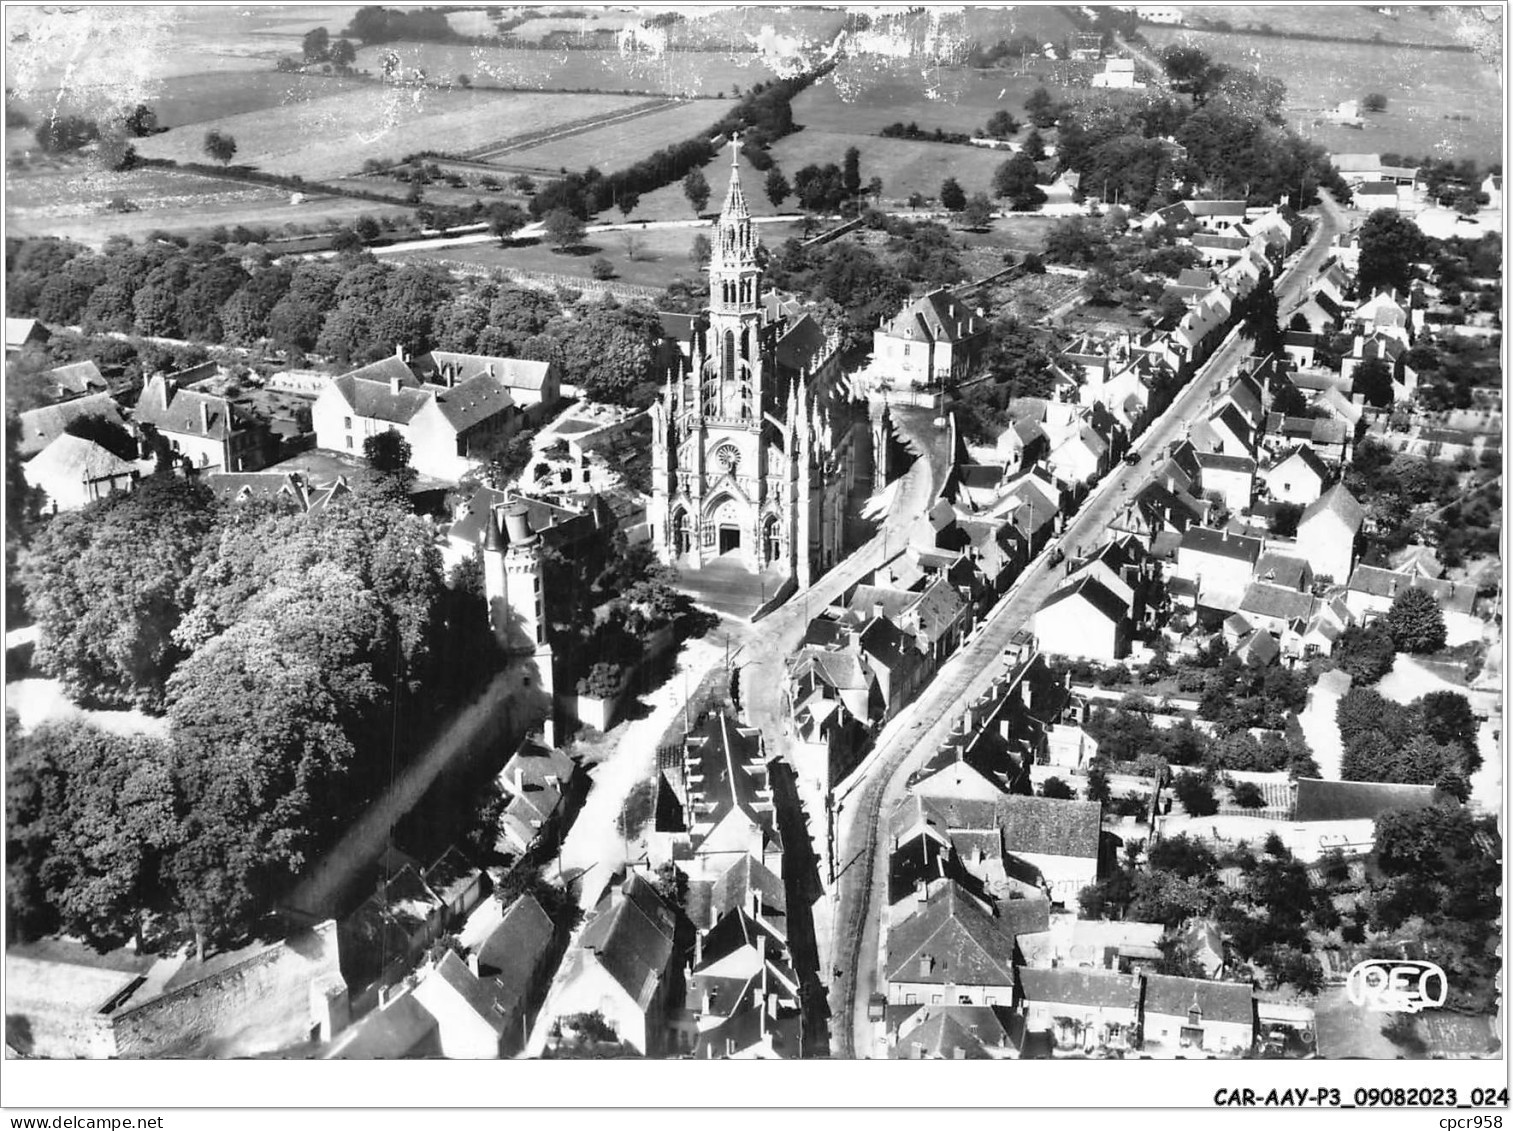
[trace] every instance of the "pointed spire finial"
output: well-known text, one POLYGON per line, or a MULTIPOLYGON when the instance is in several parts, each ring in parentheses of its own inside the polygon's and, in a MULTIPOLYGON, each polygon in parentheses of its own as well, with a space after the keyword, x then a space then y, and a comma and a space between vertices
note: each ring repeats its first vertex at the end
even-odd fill
POLYGON ((732 167, 737 166, 742 142, 740 133, 737 131, 731 133, 732 167))

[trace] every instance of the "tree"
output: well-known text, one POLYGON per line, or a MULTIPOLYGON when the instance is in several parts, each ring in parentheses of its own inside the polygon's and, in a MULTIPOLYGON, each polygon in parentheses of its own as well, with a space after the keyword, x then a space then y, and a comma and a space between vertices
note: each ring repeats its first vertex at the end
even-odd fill
POLYGON ((23 933, 41 933, 57 927, 105 950, 134 939, 144 943, 145 916, 170 912, 171 898, 164 867, 178 840, 168 748, 160 739, 112 735, 80 720, 45 723, 29 734, 12 733, 8 722, 7 828, 8 904, 23 933))
POLYGON ((587 234, 584 222, 565 209, 556 209, 546 215, 542 220, 544 229, 550 240, 561 250, 580 245, 587 234))
POLYGON ((1385 617, 1386 628, 1397 650, 1415 653, 1432 653, 1444 648, 1446 633, 1443 612, 1433 594, 1424 589, 1409 587, 1398 593, 1385 617))
POLYGON ((136 137, 144 137, 156 133, 158 129, 158 119, 156 113, 148 105, 139 103, 123 118, 123 125, 128 133, 136 137))
POLYGON ((46 525, 21 564, 28 605, 41 630, 35 661, 44 672, 59 679, 70 697, 84 704, 161 710, 166 681, 184 654, 172 637, 192 597, 186 584, 217 523, 217 507, 210 489, 192 480, 156 475, 144 478, 133 492, 114 494, 77 512, 60 514, 46 525))
POLYGON ((1087 800, 1106 805, 1110 802, 1111 794, 1108 771, 1106 765, 1101 761, 1093 761, 1088 770, 1085 790, 1087 800))
POLYGON ((529 214, 516 205, 503 202, 495 202, 488 208, 488 220, 491 233, 499 239, 502 245, 507 243, 510 237, 529 222, 529 214))
POLYGON ((206 132, 203 146, 204 152, 212 158, 219 161, 224 165, 228 165, 237 152, 237 143, 231 135, 215 129, 206 132))
POLYGON ((67 434, 92 441, 123 460, 136 460, 139 456, 139 447, 135 438, 120 424, 102 415, 88 414, 75 417, 66 424, 64 430, 67 434))
POLYGON ((1020 153, 1001 164, 995 172, 993 182, 995 196, 1009 198, 1011 210, 1026 211, 1035 209, 1047 199, 1037 182, 1038 174, 1033 160, 1026 153, 1020 153))
POLYGON ((627 191, 620 194, 618 201, 618 207, 622 215, 627 220, 634 211, 640 202, 640 195, 632 191, 627 191))
POLYGON ((1413 277, 1413 264, 1424 257, 1425 237, 1413 222, 1392 209, 1381 209, 1372 213, 1361 226, 1359 233, 1360 254, 1357 275, 1357 289, 1362 298, 1368 298, 1384 287, 1406 292, 1413 277))
POLYGON ((363 442, 363 457, 372 471, 388 474, 404 472, 410 468, 412 449, 410 443, 398 432, 392 428, 367 436, 363 442))
POLYGON ((845 151, 842 168, 843 182, 847 196, 853 199, 860 194, 862 184, 860 175, 859 164, 860 153, 857 147, 851 146, 845 151))
POLYGON ((1032 129, 1027 135, 1021 152, 1031 160, 1037 162, 1045 159, 1047 155, 1043 139, 1038 129, 1032 129))
POLYGON ((1265 807, 1265 798, 1259 786, 1249 781, 1243 781, 1236 784, 1232 791, 1233 803, 1242 808, 1251 809, 1257 809, 1265 807))
POLYGON ((1289 539, 1296 537, 1298 523, 1301 518, 1304 508, 1301 504, 1283 502, 1276 505, 1269 521, 1269 527, 1272 534, 1279 538, 1289 539))
POLYGON ((954 177, 947 179, 942 183, 939 196, 942 207, 952 212, 959 212, 965 208, 967 199, 964 191, 954 177))
POLYGON ((1044 798, 1063 800, 1076 800, 1076 791, 1060 778, 1053 776, 1045 779, 1041 786, 1040 796, 1044 798))
POLYGON ((1464 770, 1468 774, 1474 773, 1482 764, 1477 742, 1478 722, 1466 696, 1456 691, 1437 691, 1426 694, 1419 702, 1422 715, 1425 735, 1436 743, 1458 746, 1465 754, 1464 770))
POLYGON ((469 75, 465 73, 460 73, 457 77, 456 81, 458 86, 464 89, 469 89, 472 85, 472 81, 469 75))
POLYGON ((1021 124, 1007 111, 1001 110, 994 113, 988 120, 986 127, 987 136, 997 139, 1004 139, 1018 132, 1021 124))
POLYGON ((1385 111, 1389 105, 1387 95, 1375 92, 1366 94, 1361 100, 1360 106, 1363 111, 1379 113, 1385 111))
POLYGON ((329 55, 331 63, 340 69, 345 69, 351 66, 356 60, 356 50, 351 41, 343 37, 335 40, 330 49, 329 55))
POLYGON ((318 62, 326 60, 330 51, 330 38, 328 30, 324 27, 317 27, 306 33, 302 41, 302 53, 306 62, 318 62))
POLYGON ((1353 391, 1361 393, 1366 403, 1376 408, 1388 408, 1393 402, 1393 380, 1390 366, 1384 359, 1372 357, 1363 361, 1352 371, 1353 391))
POLYGON ((696 215, 701 214, 707 205, 710 197, 710 188, 704 175, 700 169, 695 168, 689 170, 682 182, 683 191, 696 215))
POLYGON ((1189 816, 1196 817, 1210 816, 1218 811, 1218 803, 1212 786, 1199 774, 1188 773, 1180 775, 1174 781, 1173 790, 1178 800, 1183 806, 1189 816))
POLYGON ((1351 626, 1342 633, 1334 648, 1333 659, 1340 668, 1351 675, 1353 682, 1359 685, 1375 683, 1391 670, 1395 657, 1395 645, 1385 625, 1374 623, 1368 626, 1351 626))
POLYGON ((963 227, 974 230, 979 230, 985 228, 991 223, 993 216, 993 206, 985 193, 975 193, 967 202, 961 213, 960 222, 963 227))
POLYGON ((1195 46, 1175 44, 1162 51, 1161 59, 1174 90, 1191 95, 1195 105, 1202 105, 1228 74, 1227 68, 1213 62, 1206 52, 1195 46))
POLYGON ((1041 85, 1026 98, 1024 105, 1031 124, 1037 128, 1049 128, 1056 125, 1057 118, 1056 107, 1047 89, 1041 85))
POLYGON ((712 251, 711 241, 701 233, 695 235, 690 247, 689 258, 690 263, 696 267, 701 268, 709 263, 712 251))
POLYGON ((32 132, 38 147, 47 153, 60 153, 76 151, 100 136, 98 126, 92 121, 81 116, 52 114, 42 120, 32 132))
POLYGON ((777 208, 791 195, 792 191, 788 181, 779 168, 775 166, 767 172, 765 183, 765 192, 770 202, 777 208))
POLYGON ((597 280, 606 280, 614 278, 616 272, 612 263, 603 256, 597 256, 590 262, 590 269, 592 277, 597 280))

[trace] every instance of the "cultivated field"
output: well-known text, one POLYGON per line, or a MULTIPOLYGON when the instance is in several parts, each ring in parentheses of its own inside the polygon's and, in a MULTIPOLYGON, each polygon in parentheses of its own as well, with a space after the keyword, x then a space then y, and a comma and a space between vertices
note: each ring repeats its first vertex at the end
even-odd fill
POLYGON ((884 201, 901 201, 917 190, 928 198, 937 196, 944 179, 954 176, 969 195, 980 191, 989 192, 993 172, 1009 155, 968 146, 891 139, 808 128, 782 139, 771 152, 790 180, 798 169, 810 164, 840 163, 846 149, 854 145, 860 152, 860 171, 863 184, 875 175, 882 179, 884 201))
POLYGON ((555 95, 368 86, 316 101, 226 117, 142 139, 138 149, 145 156, 187 161, 205 161, 202 149, 205 127, 218 128, 234 137, 239 147, 234 161, 284 175, 297 175, 313 181, 355 172, 368 158, 395 159, 419 150, 462 151, 634 104, 629 98, 611 95, 555 95))
MULTIPOLYGON (((155 111, 160 126, 169 128, 210 121, 233 114, 247 113, 316 101, 365 86, 361 79, 282 73, 270 70, 177 76, 150 83, 145 87, 143 101, 155 111)), ((116 102, 118 88, 109 84, 102 86, 75 85, 42 91, 14 100, 37 121, 45 113, 92 115, 116 102)))
POLYGON ((1476 55, 1365 44, 1302 41, 1166 28, 1145 28, 1146 37, 1158 48, 1176 42, 1195 44, 1220 61, 1241 65, 1281 79, 1288 89, 1288 124, 1331 150, 1347 152, 1392 152, 1417 156, 1471 157, 1485 163, 1500 160, 1503 95, 1497 74, 1476 55), (1372 92, 1384 93, 1390 101, 1387 113, 1367 115, 1362 131, 1313 123, 1319 112, 1372 92), (1446 120, 1451 114, 1468 116, 1468 121, 1446 120))
POLYGON ((746 86, 773 78, 775 73, 758 55, 747 53, 733 55, 717 52, 639 52, 623 54, 613 50, 541 50, 424 43, 401 43, 359 49, 357 68, 381 74, 383 54, 393 51, 406 73, 421 69, 433 81, 447 81, 466 73, 475 87, 539 90, 591 90, 660 93, 694 96, 730 95, 732 85, 746 86))
POLYGON ((173 170, 140 169, 116 173, 79 166, 11 172, 7 175, 6 228, 13 235, 56 235, 98 246, 113 234, 139 239, 157 228, 189 234, 219 226, 251 225, 320 227, 350 220, 363 213, 375 216, 408 215, 407 209, 351 199, 316 197, 294 205, 291 193, 173 170), (107 204, 119 195, 140 209, 126 214, 106 211, 107 204))
POLYGON ((624 168, 664 147, 684 141, 707 131, 730 110, 730 105, 722 100, 702 99, 641 115, 622 125, 613 123, 534 146, 490 155, 487 159, 512 164, 518 163, 548 169, 582 170, 593 164, 605 173, 624 168))

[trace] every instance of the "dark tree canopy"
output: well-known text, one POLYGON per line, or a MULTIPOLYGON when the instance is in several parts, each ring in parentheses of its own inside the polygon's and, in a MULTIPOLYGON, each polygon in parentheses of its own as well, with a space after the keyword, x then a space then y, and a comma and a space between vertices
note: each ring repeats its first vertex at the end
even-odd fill
POLYGON ((942 207, 953 212, 959 212, 966 206, 967 198, 965 192, 955 178, 947 178, 941 185, 939 196, 942 207))
POLYGON ((696 215, 702 213, 707 205, 710 197, 710 187, 702 171, 698 169, 690 169, 683 180, 683 191, 696 215))
POLYGON ((1369 298, 1382 288, 1393 288, 1406 293, 1413 276, 1413 264, 1423 257, 1426 242, 1422 233, 1413 222, 1392 209, 1381 209, 1372 213, 1361 226, 1359 233, 1360 254, 1357 275, 1357 288, 1362 298, 1369 298))
POLYGON ((1430 653, 1439 651, 1445 644, 1446 630, 1443 612, 1436 598, 1427 590, 1412 587, 1401 591, 1394 600, 1385 617, 1387 630, 1398 650, 1414 653, 1430 653))
POLYGON ((206 154, 224 165, 228 165, 237 152, 237 143, 231 135, 212 128, 205 136, 203 148, 206 154))

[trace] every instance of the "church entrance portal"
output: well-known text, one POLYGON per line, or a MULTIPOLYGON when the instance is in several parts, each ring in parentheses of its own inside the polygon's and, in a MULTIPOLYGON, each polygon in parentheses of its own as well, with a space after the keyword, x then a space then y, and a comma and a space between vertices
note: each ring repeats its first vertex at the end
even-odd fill
POLYGON ((739 551, 741 544, 741 535, 739 526, 721 524, 718 529, 718 554, 723 555, 732 551, 739 551))

